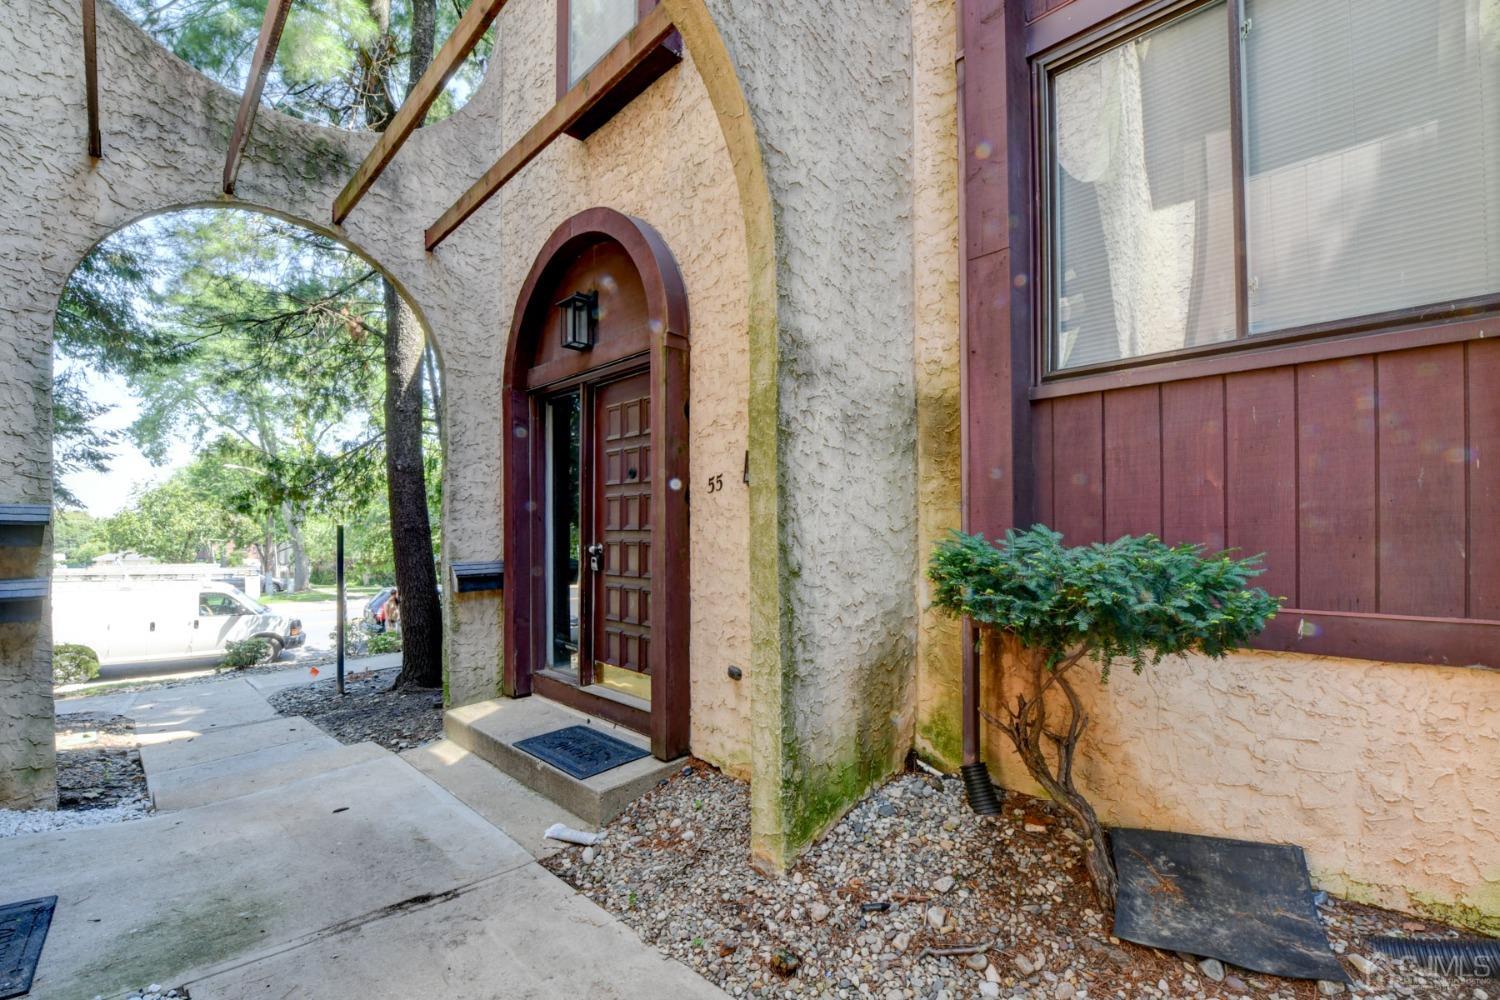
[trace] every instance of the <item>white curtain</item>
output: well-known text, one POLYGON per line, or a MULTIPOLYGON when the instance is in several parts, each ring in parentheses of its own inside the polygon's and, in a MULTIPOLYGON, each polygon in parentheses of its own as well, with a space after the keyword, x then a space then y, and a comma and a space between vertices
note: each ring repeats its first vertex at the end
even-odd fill
POLYGON ((1057 327, 1056 364, 1060 367, 1149 354, 1234 336, 1232 191, 1226 11, 1218 5, 1175 21, 1055 75, 1053 93, 1058 210, 1057 327))

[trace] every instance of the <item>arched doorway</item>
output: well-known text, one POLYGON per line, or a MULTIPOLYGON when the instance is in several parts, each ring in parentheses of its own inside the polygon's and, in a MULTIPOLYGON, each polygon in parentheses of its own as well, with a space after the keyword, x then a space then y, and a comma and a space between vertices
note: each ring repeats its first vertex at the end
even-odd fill
POLYGON ((349 629, 350 658, 406 644, 404 662, 424 669, 407 679, 433 689, 442 683, 440 595, 434 563, 441 491, 426 489, 444 475, 441 364, 416 307, 368 254, 336 235, 286 213, 237 202, 168 208, 145 215, 96 242, 75 268, 57 303, 53 328, 54 496, 53 637, 99 661, 106 679, 215 666, 258 617, 283 617, 287 630, 268 621, 256 625, 272 660, 317 662, 335 652, 340 527, 351 623, 359 623, 368 597, 389 595, 402 549, 419 570, 409 592, 431 591, 423 622, 407 614, 391 629, 381 605, 371 605, 369 626, 349 629), (242 590, 249 604, 205 590, 169 623, 150 614, 122 629, 90 609, 139 599, 157 613, 197 579, 242 590), (408 410, 398 439, 385 406, 392 337, 407 340, 397 370, 408 410), (390 455, 399 448, 408 481, 392 496, 390 455))
POLYGON ((535 692, 649 735, 654 756, 667 761, 689 750, 688 311, 683 279, 664 241, 648 224, 610 209, 595 208, 570 218, 549 237, 521 289, 510 334, 504 373, 505 690, 516 698, 535 692), (570 316, 584 324, 572 344, 565 343, 570 316))

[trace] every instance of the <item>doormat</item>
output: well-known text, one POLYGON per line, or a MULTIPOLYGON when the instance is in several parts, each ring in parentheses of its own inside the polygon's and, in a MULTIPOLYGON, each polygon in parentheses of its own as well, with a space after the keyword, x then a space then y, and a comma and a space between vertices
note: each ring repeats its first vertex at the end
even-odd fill
POLYGON ((585 725, 577 725, 518 741, 517 747, 576 778, 585 779, 638 759, 649 756, 649 751, 585 725))
POLYGON ((29 993, 58 898, 53 896, 0 906, 0 1000, 23 996, 29 993))
POLYGON ((1299 846, 1267 844, 1139 829, 1118 829, 1110 831, 1119 879, 1114 931, 1116 937, 1161 949, 1214 958, 1254 971, 1292 978, 1348 982, 1347 974, 1332 952, 1315 907, 1304 854, 1299 846))

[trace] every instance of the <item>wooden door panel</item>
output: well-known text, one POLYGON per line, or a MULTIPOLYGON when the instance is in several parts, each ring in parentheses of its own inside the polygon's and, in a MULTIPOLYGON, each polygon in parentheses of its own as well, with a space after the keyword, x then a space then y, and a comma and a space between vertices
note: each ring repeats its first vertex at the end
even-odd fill
POLYGON ((650 379, 645 373, 602 385, 596 391, 596 461, 598 470, 596 509, 599 513, 596 528, 597 542, 604 547, 601 572, 595 574, 596 607, 594 655, 597 662, 645 674, 649 673, 650 544, 651 532, 649 513, 652 489, 650 435, 650 379))

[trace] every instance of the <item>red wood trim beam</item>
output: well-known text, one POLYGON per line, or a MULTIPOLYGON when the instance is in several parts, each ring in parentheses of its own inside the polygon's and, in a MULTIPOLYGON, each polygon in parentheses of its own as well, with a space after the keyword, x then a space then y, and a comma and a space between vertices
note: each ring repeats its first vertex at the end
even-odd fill
POLYGON ((94 159, 102 158, 102 140, 100 126, 98 87, 96 12, 96 0, 81 0, 83 47, 88 127, 88 155, 94 159))
POLYGON ((1377 332, 1357 332, 1342 336, 1258 343, 1256 337, 1225 343, 1243 349, 1194 354, 1185 358, 1130 365, 1114 370, 1063 377, 1045 382, 1029 391, 1032 400, 1054 399, 1080 394, 1319 362, 1457 343, 1490 340, 1500 337, 1500 315, 1491 317, 1377 332))
POLYGON ((543 150, 587 113, 633 70, 649 57, 674 29, 666 8, 658 6, 645 17, 576 85, 453 204, 425 233, 426 249, 432 251, 543 150))
POLYGON ((1500 621, 1339 612, 1283 608, 1265 631, 1249 642, 1254 648, 1402 663, 1427 664, 1500 670, 1500 621))
POLYGON ((424 122, 431 107, 442 93, 452 75, 473 51, 508 0, 475 0, 463 14, 456 27, 374 146, 335 200, 332 215, 333 224, 342 224, 380 175, 393 160, 410 135, 424 122))
POLYGON ((233 194, 244 146, 248 140, 291 4, 293 0, 270 0, 266 9, 247 81, 247 87, 242 97, 231 136, 223 174, 223 192, 233 194))

